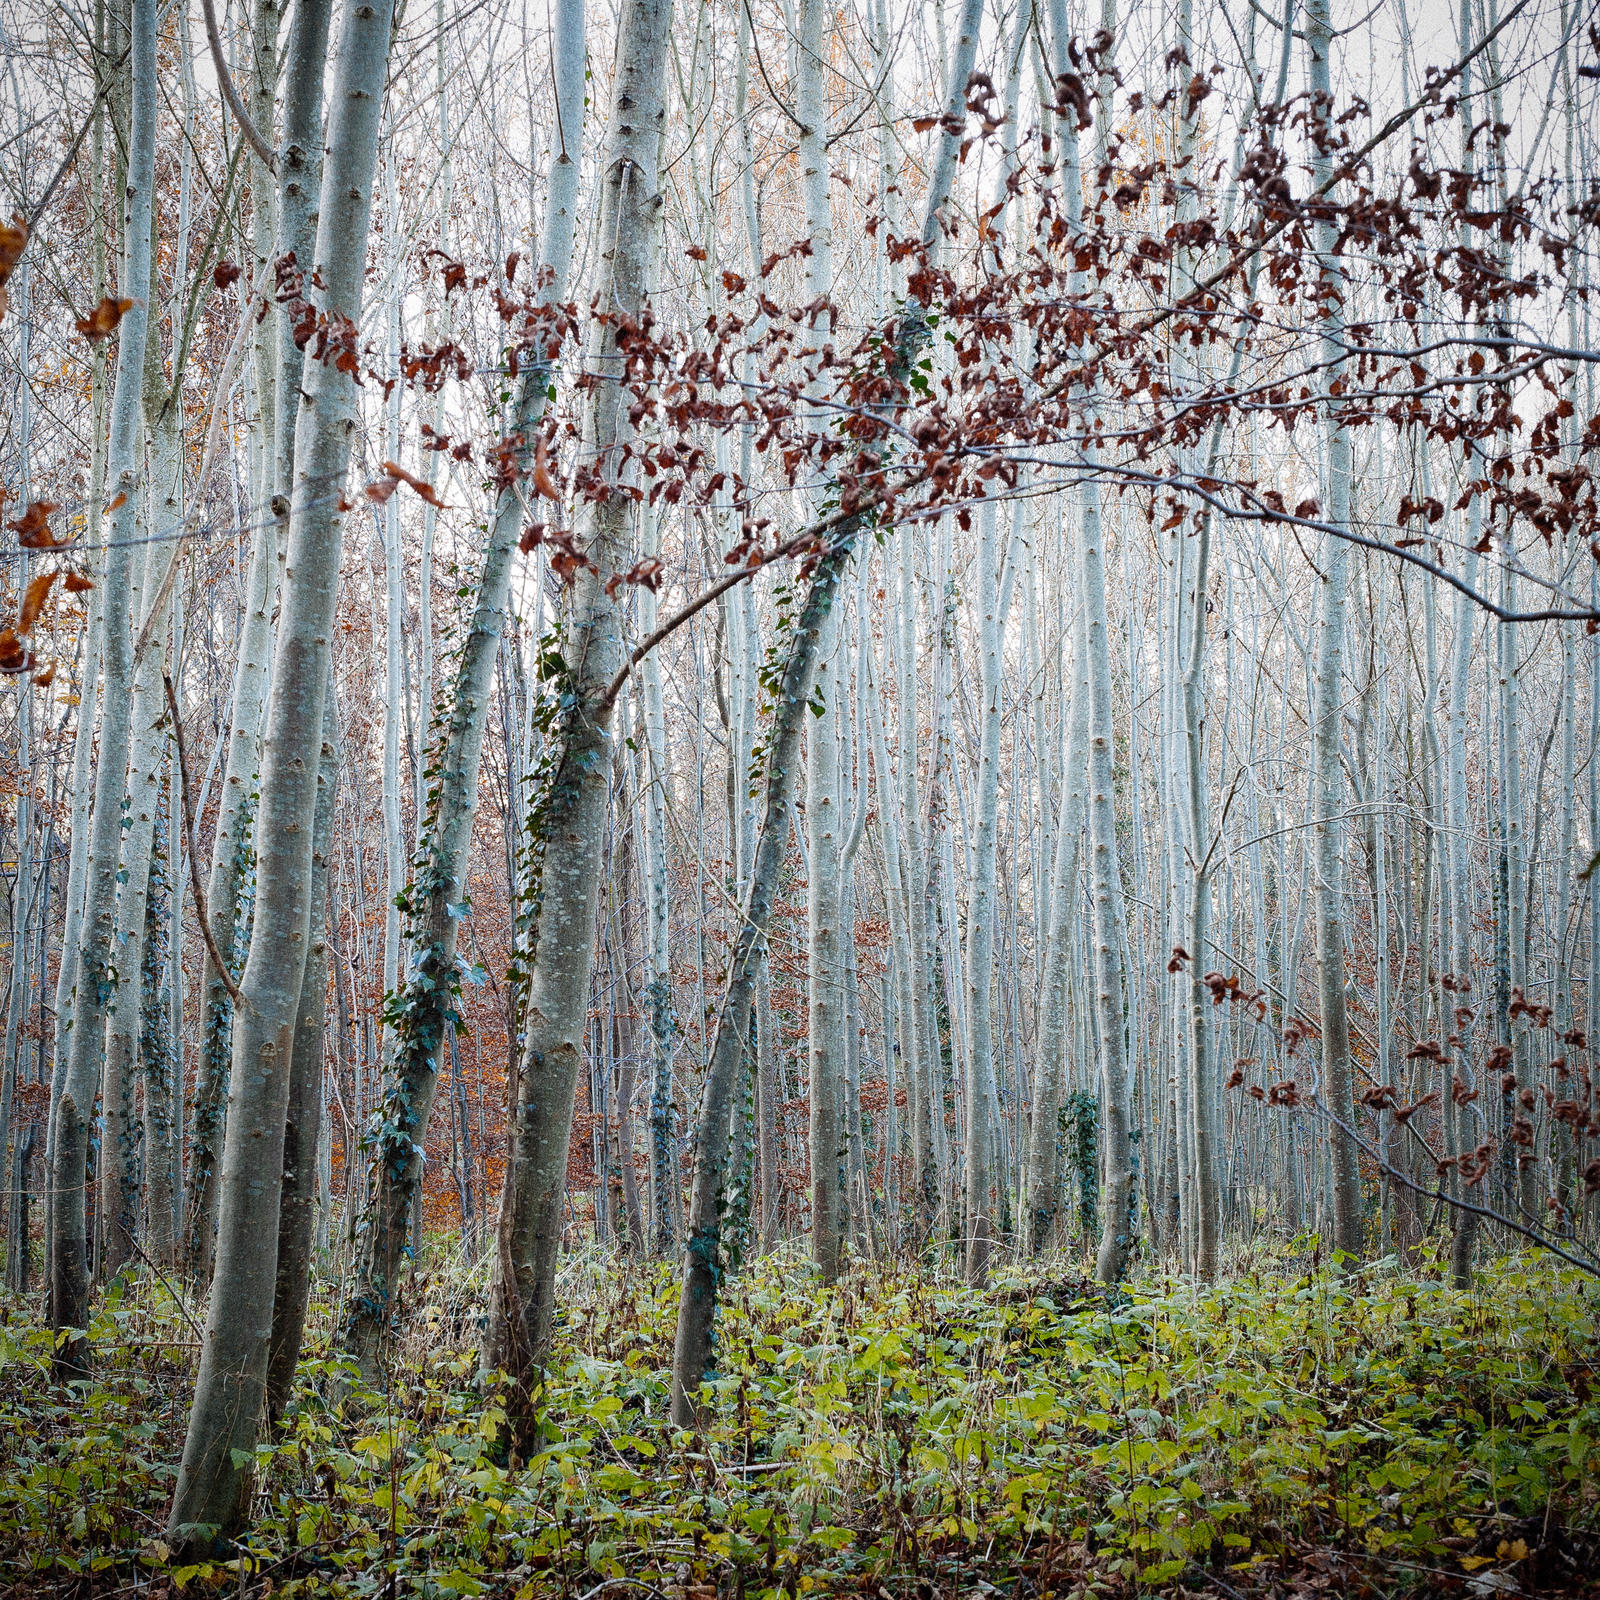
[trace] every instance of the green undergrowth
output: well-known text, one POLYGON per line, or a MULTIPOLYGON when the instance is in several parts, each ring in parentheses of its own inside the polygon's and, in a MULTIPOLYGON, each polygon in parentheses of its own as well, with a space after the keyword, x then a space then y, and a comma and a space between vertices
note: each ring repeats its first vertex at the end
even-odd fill
POLYGON ((1346 1277, 1262 1257, 1207 1291, 1150 1274, 1110 1299, 1072 1272, 1002 1273, 984 1293, 937 1274, 863 1273, 824 1291, 799 1259, 780 1255, 736 1281, 720 1323, 714 1423, 687 1435, 664 1420, 677 1289, 668 1272, 588 1257, 572 1265, 542 1444, 527 1460, 500 1451, 502 1412, 476 1375, 477 1276, 436 1269, 415 1286, 412 1325, 381 1394, 363 1390, 322 1342, 338 1308, 321 1302, 286 1429, 258 1452, 252 1529, 234 1560, 178 1566, 160 1539, 189 1401, 196 1332, 168 1297, 145 1282, 124 1285, 96 1316, 97 1381, 69 1392, 47 1381, 48 1334, 11 1313, 0 1333, 0 1591, 12 1594, 535 1596, 675 1600, 855 1593, 876 1597, 1170 1593, 1584 1593, 1600 1571, 1600 1367, 1596 1285, 1545 1257, 1498 1263, 1470 1295, 1388 1261, 1346 1277))

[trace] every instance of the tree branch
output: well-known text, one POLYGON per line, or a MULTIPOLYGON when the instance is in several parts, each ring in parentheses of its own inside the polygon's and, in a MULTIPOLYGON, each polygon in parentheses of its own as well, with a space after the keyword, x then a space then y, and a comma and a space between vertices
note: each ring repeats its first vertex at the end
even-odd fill
POLYGON ((252 121, 239 94, 226 62, 213 0, 201 0, 207 36, 214 65, 223 95, 246 140, 268 171, 276 175, 277 167, 275 154, 252 121))

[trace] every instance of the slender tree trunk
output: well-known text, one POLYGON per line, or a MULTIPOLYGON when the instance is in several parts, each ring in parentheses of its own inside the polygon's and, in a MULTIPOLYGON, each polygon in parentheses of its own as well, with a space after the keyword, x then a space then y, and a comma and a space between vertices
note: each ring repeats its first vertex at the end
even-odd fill
MULTIPOLYGON (((675 1338, 671 1413, 674 1424, 690 1427, 698 1417, 700 1386, 711 1363, 720 1270, 729 1125, 734 1081, 748 1034, 749 1012, 786 848, 801 730, 826 625, 864 519, 857 517, 838 525, 827 548, 818 555, 778 685, 766 770, 765 809, 757 840, 743 918, 731 958, 700 1107, 678 1323, 675 1338)), ((964 0, 960 36, 947 89, 943 137, 929 190, 922 239, 932 249, 954 174, 964 123, 965 92, 976 49, 983 0, 964 0)), ((913 304, 906 309, 894 358, 895 381, 902 383, 918 358, 927 333, 925 309, 913 304)))
MULTIPOLYGON (((302 386, 278 649, 273 665, 262 770, 259 884, 251 948, 240 986, 245 1005, 235 1023, 213 1289, 189 1426, 169 1526, 174 1547, 201 1547, 232 1533, 243 1513, 264 1398, 273 1306, 290 1073, 309 933, 314 817, 342 533, 339 490, 346 477, 357 416, 355 379, 327 359, 308 362, 302 386)), ((347 10, 330 112, 316 254, 323 318, 358 327, 378 135, 389 57, 391 9, 381 3, 347 10)))
MULTIPOLYGON (((550 1346, 574 1099, 586 1024, 610 776, 610 682, 622 665, 621 610, 605 586, 626 568, 634 506, 621 449, 631 438, 615 320, 593 324, 586 369, 615 372, 619 381, 593 387, 584 415, 583 460, 596 464, 604 483, 579 508, 584 565, 572 587, 562 682, 566 704, 529 821, 530 846, 536 853, 532 949, 528 968, 523 1040, 513 1088, 509 1154, 502 1197, 489 1333, 489 1360, 515 1380, 514 1409, 526 1414, 550 1346)), ((661 198, 657 188, 657 157, 664 118, 663 82, 669 43, 672 0, 627 0, 620 22, 606 161, 600 177, 600 271, 610 310, 636 316, 644 305, 661 198)))
POLYGON ((157 811, 148 876, 141 995, 140 1077, 143 1088, 146 1252, 153 1267, 166 1274, 175 1266, 175 1224, 177 1128, 175 1110, 180 1089, 170 981, 172 966, 169 943, 172 889, 169 817, 157 811))
MULTIPOLYGON (((263 714, 271 665, 274 606, 293 483, 293 455, 305 355, 293 338, 296 302, 311 291, 308 263, 313 259, 321 178, 323 71, 327 53, 332 0, 305 0, 295 6, 286 60, 283 132, 279 148, 275 216, 279 269, 289 301, 262 325, 265 336, 257 367, 258 384, 275 384, 271 446, 272 519, 259 518, 253 534, 245 607, 231 702, 226 763, 208 876, 208 911, 214 938, 236 981, 249 945, 250 906, 242 895, 252 862, 263 714)), ((192 1283, 209 1284, 215 1240, 219 1166, 234 1018, 231 998, 207 951, 201 982, 201 1032, 185 1210, 185 1272, 192 1283)))
POLYGON ((324 1039, 328 977, 328 872, 339 770, 338 731, 335 701, 331 688, 324 698, 324 726, 313 827, 308 944, 291 1052, 271 1338, 267 1365, 266 1400, 268 1420, 275 1425, 282 1419, 289 1399, 300 1351, 309 1296, 316 1214, 318 1147, 323 1121, 324 1039))
MULTIPOLYGON (((679 1237, 681 1201, 677 1146, 677 1112, 673 1082, 674 1038, 677 1031, 671 972, 671 927, 667 835, 667 793, 670 782, 665 713, 659 662, 653 654, 641 663, 641 705, 644 739, 644 786, 641 826, 645 903, 645 1001, 651 1044, 649 1115, 649 1164, 653 1251, 664 1256, 674 1251, 679 1237)), ((649 631, 657 624, 656 596, 648 589, 640 595, 640 626, 649 631)), ((644 509, 646 555, 654 556, 658 547, 658 524, 654 510, 644 509)))
POLYGON ((698 1412, 696 1395, 711 1360, 717 1278, 720 1271, 729 1127, 736 1074, 744 1054, 751 1005, 764 942, 787 848, 793 785, 815 663, 852 544, 840 541, 819 558, 778 688, 766 770, 766 800, 747 898, 714 1037, 700 1111, 686 1245, 686 1259, 674 1354, 672 1417, 678 1426, 692 1426, 698 1412))
POLYGON ((108 477, 122 501, 112 515, 101 586, 103 698, 90 824, 90 847, 70 1039, 61 1090, 53 1110, 50 1321, 58 1336, 54 1366, 60 1376, 85 1375, 88 1361, 87 1161, 89 1136, 106 1021, 117 980, 112 946, 121 840, 121 813, 129 745, 131 672, 130 593, 142 450, 141 392, 149 315, 155 138, 155 0, 132 0, 127 46, 131 87, 123 228, 124 266, 119 292, 132 303, 119 326, 117 363, 111 411, 108 477))
MULTIPOLYGON (((1331 534, 1323 538, 1313 710, 1315 898, 1323 1096, 1331 1114, 1348 1128, 1355 1129, 1353 1073, 1346 1008, 1345 928, 1342 812, 1345 791, 1340 760, 1344 639, 1350 548, 1343 538, 1331 534)), ((1323 185, 1332 175, 1332 105, 1329 72, 1331 41, 1328 0, 1306 0, 1304 21, 1311 91, 1317 99, 1311 126, 1313 181, 1323 185)), ((1365 1233, 1357 1152, 1353 1140, 1334 1128, 1329 1149, 1332 1162, 1333 1248, 1353 1258, 1362 1254, 1365 1233)), ((1327 291, 1322 302, 1322 344, 1330 394, 1343 369, 1343 297, 1332 220, 1318 217, 1314 230, 1327 291)), ((1349 526, 1351 451, 1347 427, 1330 411, 1326 425, 1326 521, 1337 528, 1349 526)))
POLYGON ((977 585, 980 667, 980 717, 977 812, 968 903, 967 951, 968 1025, 967 1133, 965 1151, 965 1266, 968 1282, 980 1286, 986 1281, 994 1234, 992 1190, 996 1180, 995 1146, 998 1130, 991 1123, 990 1108, 996 1098, 992 1009, 1000 746, 1003 619, 999 609, 1000 544, 995 503, 991 500, 979 508, 980 541, 977 585))
MULTIPOLYGON (((459 930, 468 912, 467 867, 478 803, 482 756, 512 568, 523 521, 523 499, 516 478, 528 466, 552 381, 555 351, 540 347, 523 374, 507 439, 517 471, 500 490, 471 623, 451 690, 450 708, 418 854, 422 866, 404 893, 407 950, 404 979, 389 1002, 390 1049, 381 1118, 366 1179, 366 1198, 344 1341, 370 1371, 388 1324, 395 1284, 423 1171, 423 1149, 460 982, 459 930)), ((537 278, 545 304, 560 304, 566 296, 576 222, 584 97, 584 7, 570 2, 555 13, 555 75, 559 119, 548 178, 548 207, 537 278)))
POLYGON ((1062 1185, 1060 1114, 1065 1100, 1070 1038, 1069 994, 1077 934, 1088 739, 1089 696, 1085 673, 1083 610, 1079 607, 1072 627, 1070 680, 1062 784, 1053 856, 1048 934, 1041 980, 1038 1057, 1027 1161, 1025 1241, 1028 1254, 1036 1256, 1046 1250, 1056 1225, 1062 1185))
MULTIPOLYGON (((843 1196, 839 1185, 842 1153, 843 967, 839 921, 841 832, 838 799, 838 727, 843 713, 839 624, 832 612, 825 620, 815 671, 815 694, 820 711, 806 738, 806 767, 808 1040, 812 1254, 826 1283, 839 1276, 843 1247, 843 1196)), ((824 16, 830 12, 829 0, 802 0, 795 65, 803 221, 812 248, 805 258, 805 291, 810 302, 830 308, 833 288, 833 251, 824 82, 824 16)), ((817 319, 817 344, 827 341, 833 328, 832 309, 823 309, 817 319)), ((819 403, 829 394, 826 378, 819 376, 809 387, 819 403)), ((821 495, 812 495, 812 510, 821 510, 821 495)))

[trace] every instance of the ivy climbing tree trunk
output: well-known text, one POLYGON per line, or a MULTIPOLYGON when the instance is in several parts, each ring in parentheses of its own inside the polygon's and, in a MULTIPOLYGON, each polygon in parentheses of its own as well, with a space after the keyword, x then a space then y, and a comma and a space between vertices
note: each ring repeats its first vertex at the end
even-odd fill
POLYGON ((670 43, 671 0, 627 0, 621 15, 600 193, 598 274, 607 315, 592 322, 584 370, 596 375, 584 409, 582 461, 597 476, 574 516, 584 560, 569 591, 562 651, 544 658, 561 706, 546 749, 546 772, 537 774, 526 843, 533 857, 523 1037, 513 1085, 509 1149, 502 1194, 488 1341, 489 1361, 513 1379, 512 1408, 527 1418, 550 1342, 573 1110, 585 1036, 611 770, 612 681, 623 665, 622 616, 611 579, 626 570, 635 510, 625 450, 632 436, 623 322, 644 310, 650 266, 657 244, 657 160, 664 119, 664 78, 670 43))
MULTIPOLYGON (((535 356, 521 378, 502 457, 516 463, 499 492, 471 623, 453 683, 442 747, 433 760, 424 824, 411 882, 404 891, 405 970, 399 987, 388 999, 386 1018, 391 1044, 383 1098, 374 1130, 344 1342, 370 1373, 383 1338, 423 1165, 422 1151, 459 988, 458 934, 468 910, 467 865, 478 801, 480 767, 513 562, 524 515, 518 480, 529 464, 551 384, 556 348, 542 333, 535 356)), ((555 96, 559 121, 552 147, 544 238, 537 277, 543 304, 554 308, 566 299, 576 221, 584 100, 584 10, 581 1, 558 6, 554 15, 555 96)))
MULTIPOLYGON (((865 517, 852 515, 832 529, 816 558, 778 683, 765 770, 765 803, 738 935, 730 961, 700 1105, 673 1364, 671 1416, 678 1426, 693 1426, 699 1415, 699 1388, 712 1363, 718 1285, 723 1266, 723 1223, 733 1091, 748 1037, 750 1009, 788 837, 802 725, 825 628, 865 517)), ((964 0, 959 34, 951 62, 939 150, 927 198, 921 240, 925 251, 934 251, 954 175, 965 125, 966 88, 975 57, 983 0, 964 0)), ((926 308, 911 302, 905 309, 893 359, 895 381, 904 385, 927 339, 926 308)))

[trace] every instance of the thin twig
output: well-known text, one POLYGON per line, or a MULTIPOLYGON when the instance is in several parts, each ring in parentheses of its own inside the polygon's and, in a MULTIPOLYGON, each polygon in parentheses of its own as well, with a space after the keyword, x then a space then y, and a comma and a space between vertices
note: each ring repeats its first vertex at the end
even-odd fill
POLYGON ((1523 1236, 1542 1248, 1548 1250, 1592 1277, 1600 1278, 1600 1267, 1568 1252, 1541 1230, 1525 1225, 1490 1207, 1480 1206, 1451 1195, 1443 1189, 1428 1189, 1388 1163, 1379 1152, 1331 1110, 1319 1096, 1313 1102, 1314 1107, 1372 1159, 1382 1173, 1415 1193, 1499 1224, 1523 1236))
POLYGON ((132 1229, 123 1229, 124 1237, 167 1290, 185 1321, 203 1345, 204 1331, 189 1310, 179 1291, 146 1252, 135 1236, 132 1229))
POLYGON ((204 888, 201 880, 195 844, 194 820, 189 778, 185 735, 174 688, 170 675, 163 673, 163 682, 173 724, 179 770, 180 788, 192 888, 197 918, 205 945, 219 979, 238 1008, 250 1009, 220 952, 212 931, 204 888))

